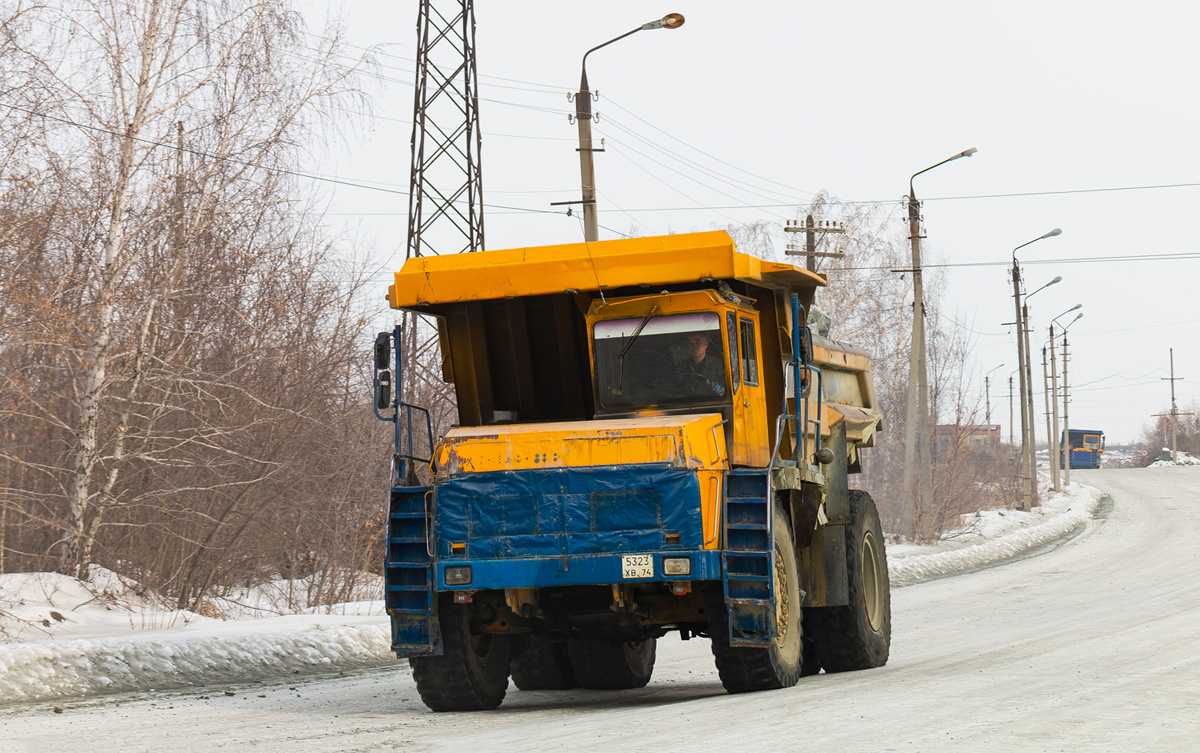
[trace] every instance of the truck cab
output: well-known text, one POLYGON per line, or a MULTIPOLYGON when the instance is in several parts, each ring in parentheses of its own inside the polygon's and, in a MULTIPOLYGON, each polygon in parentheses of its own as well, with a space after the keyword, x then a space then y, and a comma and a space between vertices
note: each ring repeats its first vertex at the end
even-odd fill
POLYGON ((724 299, 714 290, 700 290, 593 302, 587 315, 593 375, 595 415, 605 417, 656 416, 708 412, 721 414, 730 464, 737 466, 766 466, 769 453, 764 389, 759 376, 758 317, 752 302, 730 293, 724 299))

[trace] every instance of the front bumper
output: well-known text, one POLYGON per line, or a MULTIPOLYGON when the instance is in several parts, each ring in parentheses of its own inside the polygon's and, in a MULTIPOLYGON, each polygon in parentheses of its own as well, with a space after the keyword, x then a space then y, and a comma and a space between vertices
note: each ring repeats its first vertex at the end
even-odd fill
POLYGON ((574 555, 493 560, 463 559, 448 559, 435 562, 436 580, 435 589, 441 591, 473 591, 497 589, 620 584, 635 585, 640 583, 718 580, 721 576, 720 552, 715 550, 701 550, 683 551, 674 550, 652 552, 574 555), (653 560, 652 576, 629 578, 623 575, 624 557, 647 555, 653 560), (688 558, 691 562, 691 572, 687 575, 666 575, 663 571, 663 560, 669 558, 688 558), (446 586, 446 568, 471 567, 471 583, 446 586))

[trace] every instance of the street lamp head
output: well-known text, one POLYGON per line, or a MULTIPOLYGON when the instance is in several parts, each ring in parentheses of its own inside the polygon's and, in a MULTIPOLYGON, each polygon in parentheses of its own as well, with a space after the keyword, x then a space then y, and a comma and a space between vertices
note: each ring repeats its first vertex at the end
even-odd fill
POLYGON ((913 203, 915 203, 915 194, 913 188, 913 180, 919 175, 949 162, 965 157, 970 157, 978 151, 976 148, 972 147, 942 161, 915 173, 910 179, 910 197, 913 197, 913 203))
POLYGON ((1048 282, 1031 293, 1027 294, 1025 297, 1026 302, 1027 300, 1039 292, 1055 284, 1056 284, 1062 280, 1062 276, 1056 276, 1055 278, 1048 282))
POLYGON ((1052 319, 1051 325, 1053 326, 1059 319, 1065 316, 1069 313, 1077 310, 1081 308, 1083 304, 1079 303, 1068 309, 1052 319))
POLYGON ((683 15, 678 13, 671 13, 658 20, 642 25, 639 30, 651 30, 660 28, 673 29, 678 28, 684 24, 685 19, 683 15))
POLYGON ((1013 249, 1013 257, 1014 265, 1016 265, 1016 251, 1039 240, 1040 240, 1060 235, 1062 231, 1060 228, 1056 228, 1051 231, 1033 240, 1029 241, 1013 249))

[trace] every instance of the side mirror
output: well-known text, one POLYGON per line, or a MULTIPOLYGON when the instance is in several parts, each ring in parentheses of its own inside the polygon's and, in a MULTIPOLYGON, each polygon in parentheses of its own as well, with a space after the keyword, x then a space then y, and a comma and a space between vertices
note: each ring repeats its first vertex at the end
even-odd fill
POLYGON ((377 335, 374 345, 374 361, 375 369, 381 371, 389 369, 391 364, 391 346, 390 344, 391 334, 387 332, 382 332, 377 335))
POLYGON ((378 410, 385 410, 389 408, 391 404, 391 400, 392 378, 389 370, 382 370, 376 375, 375 384, 375 405, 378 410))
POLYGON ((804 366, 812 363, 814 358, 812 333, 810 327, 806 325, 801 329, 800 344, 800 361, 804 366))

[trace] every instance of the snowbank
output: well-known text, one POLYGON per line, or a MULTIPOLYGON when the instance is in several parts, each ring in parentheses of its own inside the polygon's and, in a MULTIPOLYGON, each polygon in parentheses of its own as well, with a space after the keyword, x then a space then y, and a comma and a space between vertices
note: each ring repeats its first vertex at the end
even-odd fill
POLYGON ((1099 490, 1073 483, 1062 493, 1045 500, 1044 505, 1028 513, 1016 510, 984 511, 961 534, 933 547, 889 547, 889 577, 892 586, 903 586, 958 572, 967 571, 1007 559, 1065 536, 1091 518, 1103 494, 1099 490), (940 551, 927 551, 931 548, 946 550, 940 551))
MULTIPOLYGON (((212 605, 223 615, 245 619, 217 619, 171 608, 132 582, 108 571, 96 570, 90 583, 51 573, 0 575, 0 701, 30 701, 110 692, 225 685, 288 675, 392 663, 388 622, 380 601, 373 598, 299 614, 255 619, 291 600, 304 583, 279 583, 212 605)), ((1064 493, 1047 497, 1043 507, 1029 514, 1011 510, 981 512, 953 537, 932 546, 888 546, 891 585, 902 586, 1004 560, 1065 535, 1091 518, 1102 494, 1094 488, 1073 484, 1064 493)), ((379 583, 364 582, 366 593, 378 589, 379 583)))
MULTIPOLYGON (((1176 461, 1164 460, 1156 461, 1146 466, 1150 468, 1200 465, 1200 458, 1196 458, 1185 452, 1176 451, 1176 461)), ((1169 455, 1169 449, 1164 447, 1163 453, 1169 455)))
POLYGON ((0 646, 0 701, 29 700, 90 695, 100 692, 129 691, 218 684, 380 663, 390 658, 387 624, 377 615, 350 621, 344 617, 331 624, 306 617, 289 617, 258 620, 250 624, 229 623, 229 627, 198 634, 149 635, 91 640, 41 641, 0 646))

